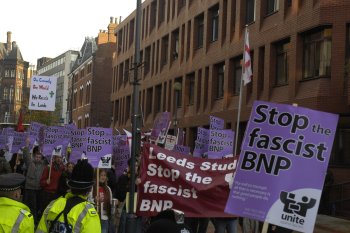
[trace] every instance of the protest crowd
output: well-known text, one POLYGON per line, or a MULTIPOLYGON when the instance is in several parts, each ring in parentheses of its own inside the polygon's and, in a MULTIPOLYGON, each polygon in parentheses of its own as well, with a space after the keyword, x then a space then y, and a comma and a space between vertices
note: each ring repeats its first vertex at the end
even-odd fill
MULTIPOLYGON (((85 129, 77 129, 74 124, 62 126, 45 126, 33 121, 27 132, 17 132, 10 128, 2 129, 0 152, 0 232, 88 232, 127 233, 128 203, 131 182, 130 173, 131 169, 130 148, 132 140, 128 131, 123 135, 113 135, 112 129, 93 127, 85 129)), ((192 152, 184 143, 184 135, 181 131, 177 132, 176 142, 172 144, 167 139, 170 116, 165 114, 164 120, 159 120, 154 127, 158 132, 143 135, 135 165, 136 178, 134 181, 136 194, 135 233, 177 232, 182 233, 209 233, 210 226, 214 227, 216 233, 256 233, 262 231, 263 222, 254 219, 233 214, 225 208, 237 163, 237 156, 233 156, 233 131, 223 129, 223 121, 218 118, 211 119, 210 129, 198 128, 196 147, 192 152)), ((292 232, 292 230, 271 224, 265 232, 292 232)))

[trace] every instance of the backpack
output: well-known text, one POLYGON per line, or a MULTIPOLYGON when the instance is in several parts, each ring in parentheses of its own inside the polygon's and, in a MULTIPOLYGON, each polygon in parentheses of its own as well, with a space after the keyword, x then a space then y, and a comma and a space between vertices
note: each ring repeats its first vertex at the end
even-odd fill
POLYGON ((74 197, 68 199, 65 206, 64 210, 59 213, 56 217, 50 224, 49 231, 47 232, 52 233, 71 233, 73 228, 68 222, 67 215, 73 207, 85 201, 87 201, 86 200, 78 196, 74 196, 74 197), (58 221, 58 220, 63 213, 64 217, 64 223, 58 221))

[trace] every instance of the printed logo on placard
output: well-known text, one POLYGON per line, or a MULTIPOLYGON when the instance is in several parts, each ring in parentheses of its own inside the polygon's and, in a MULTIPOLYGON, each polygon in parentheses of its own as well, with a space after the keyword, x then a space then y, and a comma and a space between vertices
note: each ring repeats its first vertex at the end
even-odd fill
POLYGON ((108 167, 111 161, 111 156, 109 155, 105 156, 103 156, 99 159, 101 159, 100 163, 101 161, 101 166, 104 167, 108 167))
POLYGON ((308 210, 314 207, 316 203, 316 199, 310 197, 304 196, 302 196, 301 201, 297 201, 296 194, 289 192, 282 191, 280 194, 280 199, 283 204, 284 204, 283 208, 283 212, 281 216, 282 220, 302 225, 304 224, 306 215, 308 210))

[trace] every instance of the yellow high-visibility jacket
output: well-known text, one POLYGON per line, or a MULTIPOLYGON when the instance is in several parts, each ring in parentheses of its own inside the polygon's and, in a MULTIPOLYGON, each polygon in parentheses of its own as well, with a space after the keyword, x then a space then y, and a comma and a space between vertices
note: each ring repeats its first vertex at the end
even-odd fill
POLYGON ((15 200, 5 197, 0 197, 0 233, 24 233, 22 232, 34 233, 34 221, 33 216, 30 212, 30 209, 24 204, 15 200))
MULTIPOLYGON (((68 224, 72 226, 72 233, 101 233, 101 228, 100 219, 96 210, 92 204, 86 201, 85 201, 76 205, 71 209, 67 215, 68 224)), ((67 193, 65 197, 61 197, 51 202, 47 207, 44 212, 37 228, 36 233, 45 233, 49 231, 50 225, 54 220, 58 214, 64 210, 68 198, 74 197, 72 193, 67 193)), ((58 218, 58 222, 64 224, 64 216, 63 214, 58 218)), ((81 198, 86 199, 86 197, 80 196, 81 198)))

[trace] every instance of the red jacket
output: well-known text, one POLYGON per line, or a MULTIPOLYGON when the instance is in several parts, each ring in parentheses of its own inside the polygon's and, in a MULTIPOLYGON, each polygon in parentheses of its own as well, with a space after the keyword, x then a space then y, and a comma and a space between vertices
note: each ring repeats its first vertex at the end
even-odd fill
POLYGON ((43 190, 47 192, 54 193, 56 193, 58 186, 59 180, 64 170, 64 166, 60 164, 59 169, 55 169, 55 166, 52 166, 51 174, 50 179, 50 184, 47 184, 47 180, 49 176, 49 166, 46 166, 43 172, 40 180, 40 184, 43 190))

